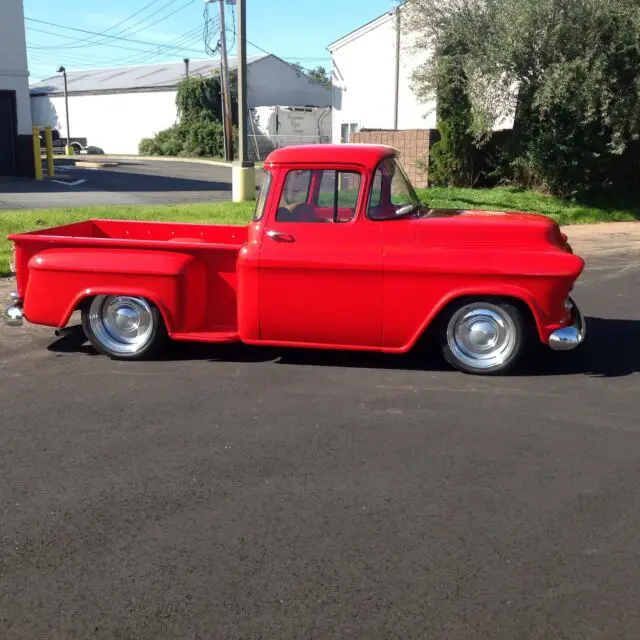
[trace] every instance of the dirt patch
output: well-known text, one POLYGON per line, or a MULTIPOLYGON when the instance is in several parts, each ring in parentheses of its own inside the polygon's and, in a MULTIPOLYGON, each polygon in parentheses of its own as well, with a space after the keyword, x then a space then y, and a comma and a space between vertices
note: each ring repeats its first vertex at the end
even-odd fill
POLYGON ((576 253, 588 257, 596 255, 608 255, 612 253, 628 253, 628 259, 635 262, 640 261, 640 224, 636 222, 622 222, 620 223, 608 223, 588 225, 578 225, 563 227, 563 232, 569 237, 569 242, 576 253))

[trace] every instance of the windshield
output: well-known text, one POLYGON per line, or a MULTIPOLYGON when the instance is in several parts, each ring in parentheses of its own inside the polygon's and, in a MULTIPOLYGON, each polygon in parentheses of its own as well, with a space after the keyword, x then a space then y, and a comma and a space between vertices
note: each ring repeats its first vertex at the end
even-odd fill
POLYGON ((374 175, 369 203, 368 214, 371 219, 380 220, 394 219, 416 212, 420 207, 420 201, 413 187, 407 177, 401 165, 396 158, 389 158, 382 161, 377 168, 374 175))

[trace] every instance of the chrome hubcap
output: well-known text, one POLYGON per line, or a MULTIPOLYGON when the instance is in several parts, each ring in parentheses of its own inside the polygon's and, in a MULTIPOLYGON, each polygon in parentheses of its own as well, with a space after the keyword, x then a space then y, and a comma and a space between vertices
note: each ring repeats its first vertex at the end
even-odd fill
POLYGON ((489 303, 473 303, 459 309, 450 320, 447 329, 447 342, 450 350, 459 361, 471 367, 478 369, 489 369, 501 366, 513 353, 516 347, 517 330, 511 317, 500 308, 489 303))
POLYGON ((114 352, 121 354, 134 354, 141 350, 148 344, 152 337, 154 328, 154 320, 151 308, 148 302, 143 298, 124 296, 97 296, 92 302, 89 313, 89 322, 94 334, 103 346, 114 352))

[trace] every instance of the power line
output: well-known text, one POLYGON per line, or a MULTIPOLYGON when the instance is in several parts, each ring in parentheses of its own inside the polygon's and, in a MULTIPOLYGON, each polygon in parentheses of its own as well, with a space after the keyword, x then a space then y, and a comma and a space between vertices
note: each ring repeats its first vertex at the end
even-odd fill
MULTIPOLYGON (((25 18, 25 20, 54 27, 87 34, 102 36, 103 34, 96 32, 62 25, 32 18, 25 18)), ((120 41, 154 47, 162 47, 159 44, 147 41, 134 39, 113 35, 108 38, 120 41)), ((63 34, 60 34, 43 31, 43 32, 60 37, 68 38, 70 37, 63 34)), ((106 43, 100 46, 119 46, 124 49, 127 47, 106 43)), ((139 51, 146 52, 146 50, 132 49, 139 51)))
MULTIPOLYGON (((132 31, 134 27, 141 25, 151 18, 175 3, 179 0, 171 0, 163 5, 153 14, 114 34, 109 34, 106 32, 126 22, 152 5, 159 1, 153 0, 140 10, 128 18, 102 32, 95 34, 99 36, 99 40, 73 38, 70 42, 81 44, 52 45, 37 47, 43 49, 72 49, 85 48, 91 46, 105 46, 109 39, 113 39, 123 34, 130 36, 148 29, 172 17, 192 4, 196 0, 189 0, 174 11, 172 11, 152 22, 132 31)), ((72 28, 61 25, 56 25, 62 28, 70 29, 72 28)))
MULTIPOLYGON (((278 58, 290 66, 298 72, 298 68, 296 65, 292 64, 285 59, 265 49, 251 41, 247 39, 246 40, 247 43, 256 49, 268 55, 272 55, 278 58)), ((312 58, 306 61, 326 60, 331 59, 327 57, 321 58, 312 58)), ((301 61, 303 58, 295 58, 296 61, 301 61)), ((304 69, 308 71, 308 69, 304 69)))
MULTIPOLYGON (((153 50, 137 48, 130 47, 119 44, 109 43, 105 43, 99 46, 109 47, 123 50, 134 51, 144 53, 153 53, 153 50)), ((38 29, 31 27, 27 27, 31 31, 35 31, 37 32, 60 37, 65 38, 69 37, 61 34, 45 30, 38 29)), ((153 46, 157 48, 162 47, 162 45, 147 43, 143 43, 149 46, 153 46)), ((39 49, 39 47, 32 47, 35 49, 39 49)))
MULTIPOLYGON (((132 64, 141 63, 152 60, 164 55, 183 55, 183 52, 192 51, 189 47, 200 41, 201 33, 201 27, 197 26, 181 35, 174 40, 169 41, 166 45, 162 45, 156 52, 151 53, 147 56, 129 56, 125 61, 132 64), (176 49, 172 53, 171 49, 176 49)), ((201 50, 197 53, 203 53, 201 50)))
MULTIPOLYGON (((128 30, 128 35, 132 35, 148 29, 164 21, 182 11, 190 5, 196 1, 194 0, 187 0, 187 2, 178 8, 155 21, 140 28, 133 31, 128 30)), ((173 4, 178 0, 171 0, 160 9, 157 11, 159 12, 173 4)))
MULTIPOLYGON (((173 57, 181 57, 185 54, 179 52, 182 50, 172 51, 167 51, 159 50, 145 55, 138 55, 114 58, 110 59, 100 58, 95 56, 62 51, 57 54, 55 58, 69 65, 80 65, 83 70, 89 70, 93 68, 101 69, 123 66, 134 66, 140 64, 156 64, 160 62, 159 58, 165 55, 173 57), (87 68, 86 62, 94 63, 87 68)), ((199 40, 200 36, 200 27, 197 27, 177 38, 172 42, 178 43, 184 40, 185 49, 181 49, 185 52, 187 44, 193 44, 199 40)), ((32 51, 29 47, 29 60, 36 60, 42 63, 45 61, 51 63, 51 55, 32 51)))
POLYGON ((212 46, 212 40, 216 34, 220 32, 220 19, 218 15, 211 17, 209 12, 210 10, 210 4, 206 3, 204 6, 203 15, 203 32, 202 34, 205 52, 211 56, 215 56, 221 46, 221 42, 219 39, 214 48, 212 46))
MULTIPOLYGON (((103 35, 127 22, 158 2, 160 0, 152 0, 143 7, 126 18, 106 29, 102 34, 103 35)), ((93 41, 90 39, 76 39, 74 40, 79 44, 71 45, 62 45, 61 48, 66 48, 70 49, 83 47, 85 44, 92 45, 99 44, 105 40, 93 41)), ((119 32, 114 35, 120 35, 126 32, 130 27, 119 32)), ((41 47, 44 48, 58 48, 54 46, 50 46, 48 47, 41 47)), ((144 21, 144 19, 135 25, 139 24, 144 21)))

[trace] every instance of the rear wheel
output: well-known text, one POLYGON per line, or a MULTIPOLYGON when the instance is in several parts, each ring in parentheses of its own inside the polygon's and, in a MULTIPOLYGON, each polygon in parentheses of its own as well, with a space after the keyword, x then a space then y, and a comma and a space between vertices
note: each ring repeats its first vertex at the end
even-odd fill
POLYGON ((156 306, 145 298, 119 295, 109 296, 99 295, 82 309, 82 324, 85 334, 93 346, 101 353, 115 359, 129 360, 145 358, 157 351, 164 341, 166 334, 162 317, 156 306))
POLYGON ((508 302, 493 302, 481 300, 458 303, 447 316, 441 330, 441 344, 444 357, 453 367, 467 373, 480 374, 488 374, 505 373, 513 367, 522 354, 526 345, 525 323, 521 312, 518 307, 508 302))

